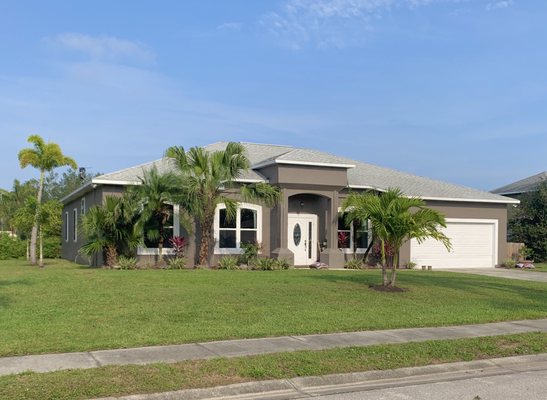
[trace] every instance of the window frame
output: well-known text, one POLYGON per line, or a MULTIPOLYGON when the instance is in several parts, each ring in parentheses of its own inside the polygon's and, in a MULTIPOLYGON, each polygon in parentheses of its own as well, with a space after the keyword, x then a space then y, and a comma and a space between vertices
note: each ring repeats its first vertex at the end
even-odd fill
POLYGON ((216 208, 213 226, 214 228, 214 254, 217 255, 241 254, 245 251, 241 247, 241 231, 252 231, 255 229, 241 228, 241 209, 249 209, 256 212, 256 240, 258 243, 262 243, 262 206, 255 204, 239 202, 236 217, 236 228, 226 228, 235 230, 236 234, 236 248, 219 248, 220 240, 220 210, 226 208, 225 203, 219 203, 216 208))
POLYGON ((80 215, 83 216, 85 215, 86 211, 86 205, 85 198, 84 196, 81 200, 80 205, 80 215))
POLYGON ((65 242, 69 242, 70 235, 69 234, 70 223, 69 222, 69 212, 67 211, 65 211, 65 219, 64 223, 65 233, 65 242))
POLYGON ((78 240, 78 231, 77 233, 78 227, 78 210, 79 209, 75 208, 73 210, 73 225, 72 223, 73 231, 73 242, 77 242, 78 240))
MULTIPOLYGON (((345 254, 354 254, 353 248, 354 250, 355 230, 355 225, 354 220, 350 226, 350 248, 342 248, 338 247, 338 239, 337 242, 337 248, 345 254)), ((367 232, 367 247, 371 244, 372 232, 370 221, 367 220, 367 228, 362 230, 367 232)), ((363 254, 366 252, 367 248, 355 248, 355 254, 363 254)), ((339 232, 347 232, 347 229, 341 230, 338 229, 338 223, 337 225, 337 239, 339 232)), ((340 208, 338 211, 338 217, 344 216, 340 208)))

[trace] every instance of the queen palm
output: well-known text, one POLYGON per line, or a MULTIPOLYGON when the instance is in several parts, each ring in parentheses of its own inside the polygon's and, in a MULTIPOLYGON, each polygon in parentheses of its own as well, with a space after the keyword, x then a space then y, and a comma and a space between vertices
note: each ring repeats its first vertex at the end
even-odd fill
POLYGON ((364 194, 353 193, 343 202, 342 209, 347 213, 346 217, 348 221, 356 220, 364 222, 369 221, 373 232, 373 236, 380 242, 383 286, 395 286, 396 280, 396 272, 399 260, 399 250, 406 241, 415 238, 420 243, 429 237, 442 242, 449 251, 451 247, 449 238, 441 231, 441 227, 446 227, 445 217, 439 212, 427 207, 422 199, 404 196, 400 189, 392 188, 378 195, 370 193, 364 194), (389 280, 386 272, 388 267, 393 270, 389 280), (386 257, 386 249, 391 249, 392 257, 386 257))
POLYGON ((129 193, 139 205, 140 211, 140 226, 149 241, 158 241, 158 247, 159 261, 161 264, 163 257, 163 251, 165 239, 165 227, 168 221, 173 215, 173 204, 177 195, 180 191, 179 178, 172 172, 160 173, 155 166, 146 172, 140 178, 140 184, 133 187, 129 193), (143 229, 147 223, 151 223, 155 227, 152 229, 143 229))
POLYGON ((245 184, 237 188, 235 184, 244 172, 250 168, 250 163, 245 153, 245 147, 239 143, 229 142, 224 150, 210 152, 200 147, 193 147, 186 152, 182 146, 170 147, 166 152, 166 156, 174 159, 179 173, 182 196, 180 200, 181 207, 194 217, 201 232, 198 259, 199 266, 208 264, 210 247, 213 236, 213 223, 217 204, 224 203, 226 207, 227 218, 232 219, 236 216, 238 204, 234 198, 226 195, 228 189, 238 190, 241 197, 244 201, 259 202, 269 207, 274 206, 280 199, 280 189, 265 183, 245 184))
POLYGON ((34 223, 31 231, 30 252, 30 260, 31 264, 36 265, 36 246, 40 215, 40 207, 42 198, 44 182, 44 176, 46 172, 49 172, 56 168, 64 166, 69 166, 75 169, 77 168, 77 164, 72 158, 68 157, 63 154, 59 145, 51 142, 46 143, 39 135, 31 135, 28 139, 29 143, 33 144, 33 148, 26 148, 21 150, 18 155, 21 168, 25 168, 29 165, 40 170, 40 175, 37 196, 37 205, 34 219, 34 223))
POLYGON ((110 267, 116 266, 119 254, 128 253, 132 250, 136 249, 141 242, 141 235, 136 223, 138 216, 137 209, 134 203, 126 197, 107 196, 104 205, 100 206, 91 207, 82 218, 82 228, 86 243, 80 250, 82 254, 90 256, 96 254, 106 254, 106 260, 105 264, 110 267))

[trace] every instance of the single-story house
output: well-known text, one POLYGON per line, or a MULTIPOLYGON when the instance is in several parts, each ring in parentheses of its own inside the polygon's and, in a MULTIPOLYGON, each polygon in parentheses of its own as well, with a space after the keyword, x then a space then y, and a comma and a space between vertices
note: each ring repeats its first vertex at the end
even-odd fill
POLYGON ((534 175, 500 187, 491 191, 491 193, 507 196, 519 199, 521 195, 530 192, 536 191, 541 183, 547 182, 547 171, 544 171, 534 175))
MULTIPOLYGON (((342 267, 348 258, 364 253, 371 240, 371 233, 366 226, 346 225, 340 213, 340 206, 351 191, 384 191, 390 187, 400 188, 406 195, 423 198, 428 206, 442 212, 447 218, 446 234, 452 239, 453 250, 449 253, 441 243, 431 240, 420 244, 413 240, 405 244, 401 250, 401 265, 412 261, 418 265, 431 265, 437 268, 493 267, 504 257, 506 245, 507 205, 519 201, 510 198, 462 186, 447 183, 341 157, 319 151, 278 145, 243 143, 252 167, 239 179, 238 183, 266 182, 279 187, 282 193, 282 201, 272 209, 256 204, 241 203, 237 218, 233 223, 226 223, 222 204, 217 207, 214 225, 214 248, 211 263, 215 264, 222 255, 242 253, 241 243, 257 241, 262 244, 261 255, 288 259, 294 266, 307 266, 316 261, 321 261, 333 267, 342 267)), ((127 186, 137 184, 144 171, 154 166, 161 172, 173 169, 172 160, 166 158, 96 177, 63 199, 62 257, 66 259, 94 264, 102 263, 100 259, 86 260, 77 252, 84 242, 78 230, 78 220, 90 207, 102 204, 106 196, 121 194, 127 186)), ((174 204, 174 218, 169 232, 173 235, 189 236, 188 257, 191 266, 195 257, 197 239, 185 232, 179 221, 178 208, 174 204)), ((145 247, 137 249, 140 260, 158 254, 154 244, 148 242, 145 247)), ((224 149, 228 142, 220 142, 205 146, 209 152, 224 149)))

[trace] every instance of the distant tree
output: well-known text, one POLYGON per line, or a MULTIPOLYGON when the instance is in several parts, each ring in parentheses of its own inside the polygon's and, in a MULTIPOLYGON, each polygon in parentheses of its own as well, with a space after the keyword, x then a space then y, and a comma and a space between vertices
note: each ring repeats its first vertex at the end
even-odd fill
POLYGON ((42 200, 45 173, 49 172, 58 167, 69 166, 75 169, 77 168, 76 162, 72 158, 68 157, 63 154, 59 145, 51 142, 46 143, 39 135, 30 135, 27 141, 33 145, 33 148, 26 148, 21 150, 18 155, 21 168, 25 168, 29 165, 39 170, 40 174, 35 213, 34 222, 31 232, 30 251, 30 261, 32 265, 37 265, 36 254, 36 245, 40 220, 40 211, 42 200))
POLYGON ((520 200, 521 202, 511 215, 509 223, 510 240, 514 242, 523 242, 532 252, 532 256, 535 261, 543 261, 547 260, 547 182, 542 182, 535 191, 524 194, 520 200))
POLYGON ((12 187, 12 191, 8 192, 5 191, 0 198, 0 218, 2 219, 3 225, 2 230, 8 230, 15 234, 22 236, 22 232, 17 230, 14 222, 14 218, 17 211, 24 206, 28 198, 36 198, 38 187, 38 182, 34 179, 21 183, 19 180, 15 179, 12 187))
POLYGON ((78 170, 71 168, 61 174, 54 171, 49 172, 44 179, 44 186, 43 201, 54 200, 60 200, 80 187, 90 181, 94 177, 99 174, 89 174, 81 175, 78 170))

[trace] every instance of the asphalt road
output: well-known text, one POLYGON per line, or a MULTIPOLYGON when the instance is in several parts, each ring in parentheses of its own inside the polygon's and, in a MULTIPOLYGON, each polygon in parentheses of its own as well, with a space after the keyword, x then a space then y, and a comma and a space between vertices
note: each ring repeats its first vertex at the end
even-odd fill
POLYGON ((547 370, 534 371, 486 377, 466 379, 454 381, 425 384, 374 390, 361 391, 349 393, 316 397, 316 399, 331 400, 452 400, 547 400, 547 370))

